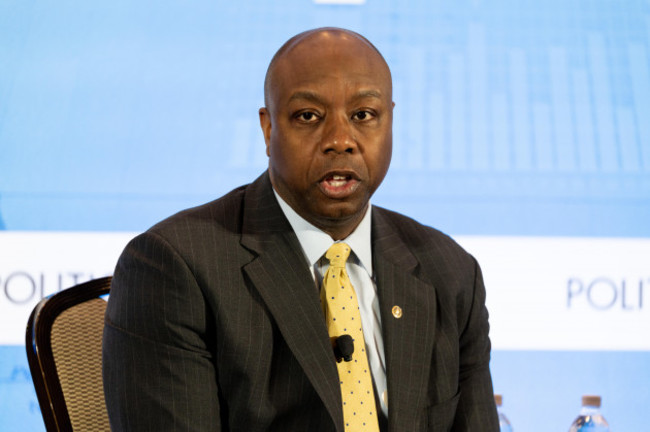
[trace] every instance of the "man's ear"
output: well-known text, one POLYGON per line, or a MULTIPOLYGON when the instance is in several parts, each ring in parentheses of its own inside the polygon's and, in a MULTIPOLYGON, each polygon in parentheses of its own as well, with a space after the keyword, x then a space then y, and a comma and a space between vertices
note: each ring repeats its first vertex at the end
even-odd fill
POLYGON ((259 117, 261 129, 262 129, 266 145, 266 152, 267 156, 270 156, 270 144, 271 132, 272 126, 270 113, 266 107, 259 108, 259 117))

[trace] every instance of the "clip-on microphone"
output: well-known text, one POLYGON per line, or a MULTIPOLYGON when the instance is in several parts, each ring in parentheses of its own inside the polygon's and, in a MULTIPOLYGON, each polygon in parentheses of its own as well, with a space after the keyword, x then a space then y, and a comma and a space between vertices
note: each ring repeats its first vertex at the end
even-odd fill
POLYGON ((349 334, 344 334, 335 339, 334 340, 334 352, 337 362, 341 362, 342 359, 348 362, 352 360, 352 355, 354 351, 354 343, 352 338, 349 334))

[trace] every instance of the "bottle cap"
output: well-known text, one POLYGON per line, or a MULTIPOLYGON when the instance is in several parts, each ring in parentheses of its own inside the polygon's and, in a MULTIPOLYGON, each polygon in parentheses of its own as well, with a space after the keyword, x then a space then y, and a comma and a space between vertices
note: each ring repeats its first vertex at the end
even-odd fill
POLYGON ((494 397, 495 403, 497 406, 501 406, 502 404, 502 395, 500 394, 495 394, 494 397))
POLYGON ((585 406, 591 406, 600 407, 601 405, 601 397, 596 395, 583 395, 582 398, 582 405, 585 406))

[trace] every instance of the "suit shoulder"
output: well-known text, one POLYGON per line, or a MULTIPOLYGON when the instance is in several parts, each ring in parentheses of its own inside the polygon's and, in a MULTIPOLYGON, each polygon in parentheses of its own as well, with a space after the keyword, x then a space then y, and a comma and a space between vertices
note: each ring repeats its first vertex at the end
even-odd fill
POLYGON ((466 259, 472 260, 471 256, 453 239, 448 235, 435 228, 425 225, 405 215, 381 207, 373 206, 375 218, 377 225, 384 226, 377 231, 390 232, 395 232, 416 256, 444 256, 447 260, 452 256, 465 260, 466 259))
POLYGON ((210 202, 194 207, 183 210, 157 223, 147 230, 146 234, 153 234, 163 238, 170 243, 185 243, 192 240, 219 235, 241 233, 242 208, 247 185, 236 188, 223 196, 210 202))

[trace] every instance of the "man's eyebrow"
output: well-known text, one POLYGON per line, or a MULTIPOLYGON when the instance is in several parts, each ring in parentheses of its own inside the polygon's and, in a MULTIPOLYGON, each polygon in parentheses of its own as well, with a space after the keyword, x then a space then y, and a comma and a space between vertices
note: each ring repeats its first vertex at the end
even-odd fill
POLYGON ((354 96, 355 99, 361 99, 370 97, 382 99, 382 95, 379 91, 373 90, 363 90, 365 91, 361 91, 354 96))
POLYGON ((296 100, 305 100, 321 104, 323 103, 323 99, 315 93, 308 91, 298 91, 290 95, 289 102, 296 100))
MULTIPOLYGON (((316 93, 306 90, 302 90, 294 93, 289 97, 289 102, 296 100, 304 100, 309 101, 316 104, 325 104, 325 100, 321 96, 316 93)), ((368 98, 373 98, 382 99, 382 92, 375 90, 363 90, 352 96, 351 100, 358 100, 368 98)))

